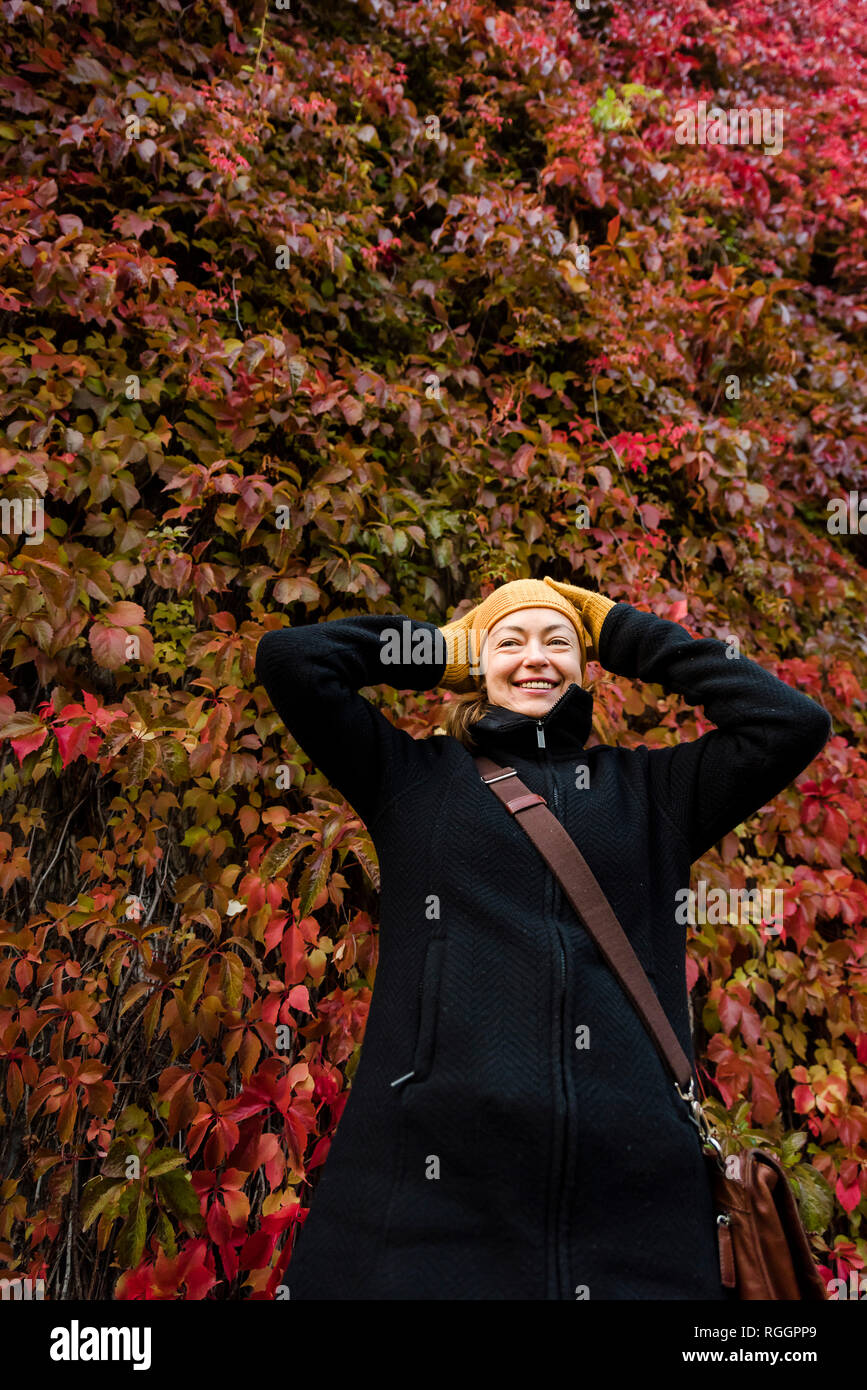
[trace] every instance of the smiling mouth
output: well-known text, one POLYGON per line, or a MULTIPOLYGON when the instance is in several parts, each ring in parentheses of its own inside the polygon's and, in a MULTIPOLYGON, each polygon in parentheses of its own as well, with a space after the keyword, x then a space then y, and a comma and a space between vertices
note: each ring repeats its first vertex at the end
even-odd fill
POLYGON ((540 679, 513 683, 519 688, 542 692, 556 688, 559 682, 540 679))

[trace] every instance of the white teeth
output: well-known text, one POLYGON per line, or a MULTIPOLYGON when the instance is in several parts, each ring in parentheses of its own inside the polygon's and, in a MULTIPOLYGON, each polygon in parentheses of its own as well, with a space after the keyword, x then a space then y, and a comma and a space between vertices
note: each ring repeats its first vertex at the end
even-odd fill
POLYGON ((529 689, 550 689, 554 687, 555 682, 538 681, 534 682, 522 682, 518 683, 520 688, 529 689))

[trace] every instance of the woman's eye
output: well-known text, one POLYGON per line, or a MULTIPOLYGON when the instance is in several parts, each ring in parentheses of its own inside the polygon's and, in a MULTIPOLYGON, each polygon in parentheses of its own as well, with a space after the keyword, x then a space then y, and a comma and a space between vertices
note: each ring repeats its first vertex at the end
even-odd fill
MULTIPOLYGON (((568 640, 562 637, 549 639, 548 645, 557 644, 563 647, 568 647, 568 640)), ((517 639, 502 639, 498 646, 498 650, 502 650, 513 644, 517 644, 517 639)))

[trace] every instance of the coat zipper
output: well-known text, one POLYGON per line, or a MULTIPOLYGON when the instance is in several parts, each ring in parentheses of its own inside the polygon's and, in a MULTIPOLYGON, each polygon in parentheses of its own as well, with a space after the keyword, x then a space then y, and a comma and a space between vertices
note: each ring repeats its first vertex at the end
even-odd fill
POLYGON ((565 1082, 565 1064, 563 1054, 563 1037, 566 989, 566 967, 565 954, 558 927, 558 949, 560 964, 560 996, 558 1012, 559 1044, 559 1077, 563 1106, 559 1160, 555 1189, 556 1201, 555 1252, 557 1264, 558 1294, 561 1300, 568 1296, 564 1291, 568 1280, 567 1252, 563 1247, 563 1222, 562 1217, 567 1176, 568 1132, 568 1099, 565 1082))
MULTIPOLYGON (((423 1004, 423 995, 425 971, 423 967, 419 980, 417 991, 419 1025, 419 1029, 421 1028, 423 1004)), ((414 1077, 416 1073, 414 1069, 409 1072, 402 1075, 394 1079, 390 1084, 393 1087, 401 1086, 414 1077)))
MULTIPOLYGON (((560 1143, 555 1148, 555 1171, 554 1180, 555 1212, 554 1251, 558 1300, 567 1298, 568 1268, 564 1271, 562 1264, 566 1259, 566 1251, 561 1251, 562 1237, 562 1214, 564 1202, 564 1190, 567 1171, 569 1102, 565 1076, 566 1069, 563 1051, 563 1041, 566 994, 566 957, 561 932, 556 920, 559 901, 559 884, 554 877, 553 912, 559 959, 559 992, 556 1022, 559 1091, 562 1108, 560 1143)), ((545 752, 545 763, 550 771, 551 765, 546 745, 542 719, 537 722, 537 746, 545 752)), ((552 771, 552 811, 559 820, 559 803, 556 772, 552 771)))

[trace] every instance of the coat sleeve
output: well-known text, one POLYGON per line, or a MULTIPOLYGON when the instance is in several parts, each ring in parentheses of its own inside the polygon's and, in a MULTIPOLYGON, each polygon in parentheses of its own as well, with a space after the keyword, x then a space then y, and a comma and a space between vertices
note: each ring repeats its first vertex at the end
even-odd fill
POLYGON ((256 646, 255 673, 294 740, 369 825, 397 793, 426 772, 429 740, 418 740, 394 725, 357 691, 383 683, 399 689, 428 690, 437 685, 445 670, 446 648, 435 624, 413 620, 400 614, 351 617, 266 632, 256 646))
POLYGON ((600 637, 600 662, 609 672, 657 684, 684 697, 690 704, 701 705, 717 729, 668 749, 650 750, 647 755, 651 798, 664 810, 688 843, 692 862, 788 786, 821 751, 831 732, 831 718, 824 708, 744 656, 729 659, 725 642, 691 637, 682 626, 619 602, 607 615, 600 637))

